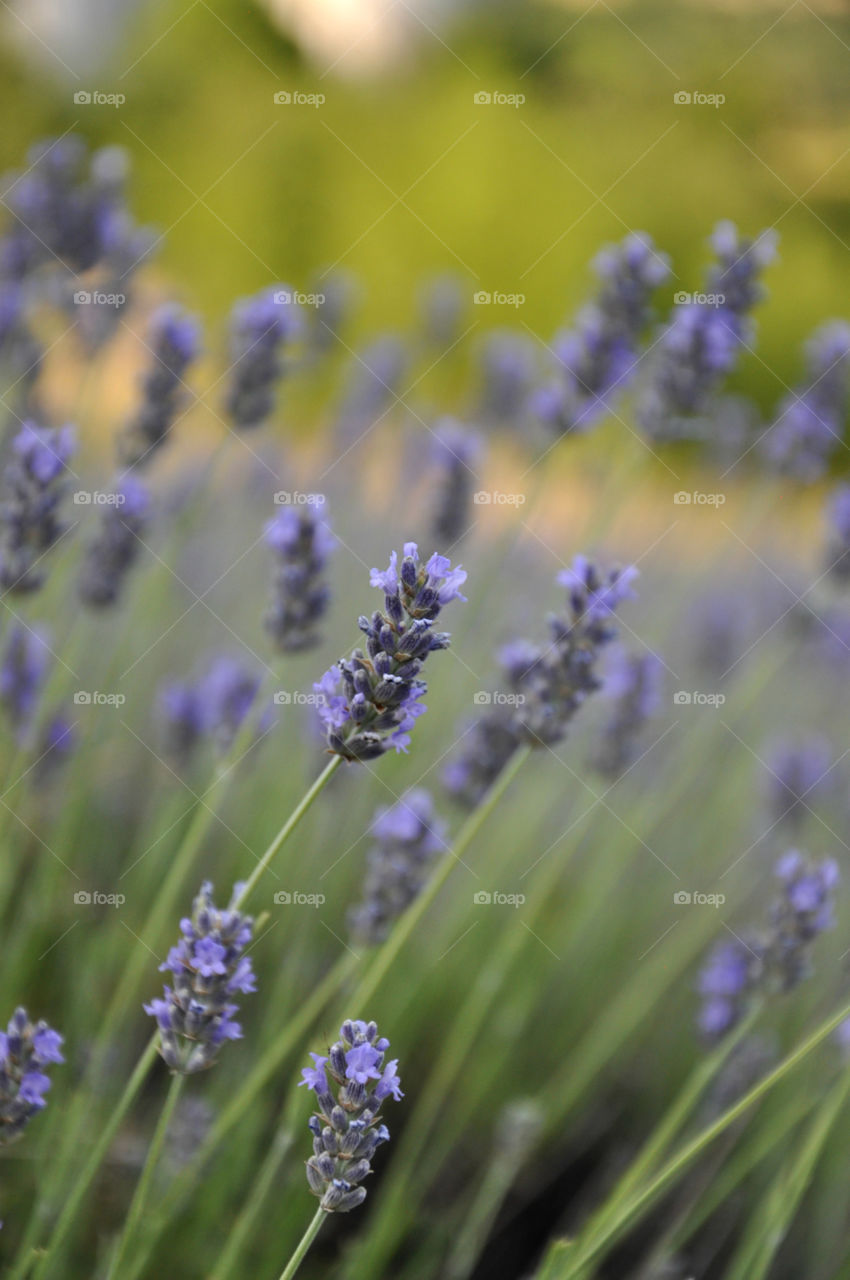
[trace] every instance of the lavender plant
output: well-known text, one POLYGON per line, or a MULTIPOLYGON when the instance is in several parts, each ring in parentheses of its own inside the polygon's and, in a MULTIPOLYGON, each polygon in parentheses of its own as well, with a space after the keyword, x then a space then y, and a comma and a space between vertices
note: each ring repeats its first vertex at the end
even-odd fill
POLYGON ((200 330, 195 318, 172 304, 166 304, 156 311, 149 322, 146 344, 150 353, 150 364, 142 375, 140 403, 127 424, 120 442, 120 450, 123 461, 133 467, 148 464, 165 443, 178 415, 184 397, 185 377, 199 350, 200 330))
POLYGON ((127 476, 116 487, 111 495, 112 501, 104 508, 99 520, 99 529, 87 547, 79 581, 79 595, 84 604, 96 609, 113 606, 118 602, 128 574, 143 547, 143 539, 149 524, 150 500, 148 490, 131 476, 127 476))
POLYGON ((5 1033, 0 1033, 0 1145, 7 1145, 20 1139, 33 1116, 46 1106, 45 1095, 52 1085, 46 1071, 51 1065, 64 1063, 60 1050, 64 1039, 43 1020, 33 1023, 24 1008, 19 1007, 12 1016, 5 1033))
POLYGON ((652 653, 632 654, 621 651, 607 674, 604 691, 612 702, 612 708, 598 735, 592 751, 591 760, 594 767, 606 777, 617 778, 633 761, 637 753, 640 735, 647 721, 658 712, 663 672, 660 660, 652 653))
POLYGON ((297 508, 284 506, 266 526, 265 538, 275 560, 272 587, 272 599, 264 619, 266 629, 278 651, 284 653, 300 652, 315 647, 320 639, 318 627, 327 609, 330 595, 325 576, 328 559, 336 543, 327 521, 313 504, 297 508))
POLYGON ((759 442, 769 465, 780 472, 806 482, 812 482, 824 474, 831 458, 842 441, 850 383, 850 325, 843 322, 829 322, 816 330, 805 347, 806 378, 804 385, 786 396, 779 405, 775 420, 759 442))
POLYGON ((260 427, 268 420, 274 410, 276 386, 284 372, 284 348, 301 333, 301 322, 290 289, 277 285, 241 301, 234 307, 231 324, 230 375, 225 407, 228 416, 237 430, 248 430, 260 427))
POLYGON ((453 546, 468 532, 472 521, 471 502, 476 472, 481 456, 481 442, 476 434, 454 420, 441 420, 434 428, 434 457, 439 468, 432 521, 432 532, 435 539, 443 545, 453 546))
POLYGON ((465 600, 459 590, 468 575, 460 566, 453 569, 448 558, 435 553, 422 565, 416 543, 405 544, 400 568, 394 551, 387 570, 372 569, 371 584, 384 591, 385 611, 374 611, 371 620, 362 615, 357 624, 367 637, 365 654, 360 648, 328 671, 313 687, 321 699, 319 715, 326 728, 328 750, 348 761, 367 761, 378 757, 388 750, 407 751, 414 722, 426 709, 420 700, 428 689, 419 676, 428 654, 449 647, 450 634, 433 630, 441 610, 455 599, 465 600))
POLYGON ((27 421, 12 440, 11 451, 3 471, 0 499, 0 584, 7 592, 24 593, 35 591, 42 585, 45 575, 41 563, 44 556, 62 537, 67 527, 60 515, 61 502, 68 486, 69 464, 75 445, 73 428, 50 429, 27 421))

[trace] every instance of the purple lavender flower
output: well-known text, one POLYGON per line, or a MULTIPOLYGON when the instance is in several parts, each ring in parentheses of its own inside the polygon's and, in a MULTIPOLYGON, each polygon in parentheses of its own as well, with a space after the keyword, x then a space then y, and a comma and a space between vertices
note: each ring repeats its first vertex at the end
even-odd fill
POLYGON ((810 969, 811 945, 819 934, 833 926, 832 895, 839 879, 837 864, 831 858, 815 864, 794 849, 778 859, 775 872, 781 884, 780 896, 769 909, 767 928, 761 932, 723 940, 713 948, 699 975, 698 988, 702 1001, 698 1017, 699 1030, 709 1039, 720 1038, 740 1021, 755 996, 787 992, 807 976, 810 969))
POLYGON ((8 634, 0 663, 0 702, 16 732, 19 739, 23 739, 32 722, 48 669, 50 659, 48 643, 45 632, 28 628, 20 624, 15 624, 8 634))
POLYGON ((532 410, 559 434, 586 429, 610 410, 614 398, 631 380, 636 366, 640 339, 651 318, 651 297, 654 290, 669 277, 670 269, 666 255, 660 254, 646 234, 629 234, 620 245, 611 245, 599 254, 593 266, 601 281, 598 296, 580 311, 572 328, 557 335, 552 345, 559 368, 558 378, 532 396, 532 410))
POLYGON ((453 798, 469 809, 476 808, 522 741, 520 729, 513 713, 505 703, 493 707, 466 726, 461 736, 461 746, 454 758, 445 766, 442 777, 443 785, 453 798))
POLYGON ((185 376, 189 367, 197 357, 200 344, 200 326, 194 317, 173 304, 167 304, 156 310, 149 323, 147 342, 151 355, 150 364, 141 378, 141 402, 126 427, 120 444, 123 461, 130 466, 136 466, 149 461, 165 442, 178 414, 184 396, 185 376))
POLYGON ((453 419, 442 419, 434 428, 434 456, 439 469, 435 507, 432 522, 432 531, 435 538, 445 545, 452 546, 467 532, 471 523, 471 501, 476 474, 475 469, 479 463, 482 449, 481 437, 453 419))
POLYGON ((394 551, 387 570, 372 569, 371 584, 384 592, 385 612, 376 611, 369 620, 363 615, 357 623, 367 638, 366 653, 358 649, 325 674, 314 687, 322 698, 318 713, 327 730, 328 750, 350 761, 375 759, 391 747, 406 752, 415 719, 426 710, 421 701, 427 686, 418 678, 429 653, 449 647, 450 635, 432 629, 441 609, 456 599, 465 600, 459 589, 468 576, 460 566, 453 569, 448 559, 436 553, 421 565, 416 543, 406 543, 400 567, 394 551))
POLYGON ((123 589, 126 578, 142 547, 149 520, 150 499, 147 489, 129 474, 117 486, 112 496, 114 500, 104 507, 96 535, 87 548, 79 582, 79 593, 83 603, 93 608, 104 608, 116 603, 123 589))
POLYGON ((68 464, 75 446, 73 429, 68 426, 58 429, 42 428, 26 421, 12 441, 11 453, 4 468, 0 501, 0 585, 6 590, 19 593, 33 591, 42 585, 44 575, 38 564, 42 557, 62 536, 67 526, 59 519, 59 506, 67 486, 68 464))
POLYGON ((347 381, 337 415, 336 429, 343 440, 357 440, 391 409, 398 398, 399 388, 408 365, 409 356, 403 341, 394 334, 384 334, 377 338, 349 364, 347 381))
POLYGON ((45 1070, 52 1065, 65 1062, 60 1050, 64 1038, 42 1021, 32 1024, 25 1009, 18 1007, 12 1017, 5 1033, 0 1033, 0 1145, 6 1145, 19 1139, 32 1116, 46 1106, 45 1094, 51 1086, 51 1081, 45 1070))
POLYGON ((163 738, 162 748, 165 756, 180 770, 188 766, 205 734, 205 718, 199 690, 192 683, 173 681, 168 683, 160 690, 157 700, 157 710, 163 738))
POLYGON ((652 440, 676 439, 705 433, 710 423, 715 396, 727 374, 736 366, 742 347, 751 343, 755 332, 749 314, 763 294, 759 276, 774 257, 776 236, 765 230, 754 241, 740 236, 732 223, 722 222, 715 228, 711 242, 717 259, 707 276, 704 294, 693 301, 688 294, 675 305, 672 317, 646 362, 646 373, 638 392, 636 411, 638 423, 652 440))
POLYGON ((368 868, 363 890, 363 900, 349 912, 349 925, 355 943, 371 946, 383 941, 394 922, 418 896, 427 881, 431 865, 439 853, 446 848, 445 824, 436 813, 431 795, 423 788, 406 791, 395 805, 379 809, 371 826, 376 843, 368 855, 368 868))
POLYGON ((805 818, 808 811, 832 786, 831 770, 833 755, 829 742, 817 735, 799 741, 783 740, 774 743, 768 751, 766 762, 769 773, 766 782, 769 819, 773 825, 797 829, 805 818))
POLYGON ((233 1019, 239 1008, 233 997, 255 991, 255 981, 250 959, 244 952, 252 937, 253 921, 234 907, 243 885, 235 884, 228 909, 218 909, 213 902, 211 883, 204 882, 194 902, 191 918, 184 918, 180 924, 181 938, 159 970, 171 973, 171 986, 165 985, 163 997, 144 1005, 145 1012, 156 1018, 160 1036, 159 1052, 172 1071, 189 1075, 212 1066, 224 1041, 242 1038, 241 1025, 233 1019))
POLYGON ((275 403, 275 387, 284 371, 281 348, 300 334, 301 324, 291 290, 282 286, 263 291, 236 304, 231 321, 231 361, 230 382, 226 402, 226 412, 238 430, 252 429, 263 425, 272 414, 275 403))
POLYGON ((829 537, 826 556, 827 570, 838 582, 845 583, 850 579, 850 485, 840 485, 832 492, 828 505, 829 537))
POLYGON ((391 1096, 397 1101, 403 1097, 395 1059, 385 1064, 389 1041, 378 1036, 377 1024, 346 1020, 341 1027, 340 1040, 329 1048, 327 1055, 311 1054, 315 1066, 303 1070, 300 1083, 316 1093, 317 1110, 308 1122, 313 1138, 313 1153, 306 1165, 308 1185, 326 1212, 348 1212, 363 1203, 367 1193, 361 1183, 371 1172, 371 1161, 378 1146, 389 1139, 389 1132, 380 1119, 380 1109, 385 1099, 391 1096))
POLYGON ((34 785, 38 788, 46 787, 51 783, 75 750, 78 740, 77 730, 65 712, 59 711, 50 717, 42 729, 34 748, 35 760, 30 772, 34 785))
POLYGON ((805 346, 805 384, 784 397, 779 406, 774 423, 762 437, 761 448, 769 464, 782 473, 792 475, 805 482, 815 481, 825 473, 830 458, 842 441, 850 380, 850 325, 838 320, 819 326, 805 346))
POLYGON ((266 629, 280 653, 299 652, 316 646, 320 639, 318 626, 326 611, 330 594, 325 578, 327 560, 336 543, 327 522, 313 505, 297 508, 284 506, 266 526, 266 542, 274 554, 275 562, 271 602, 264 619, 266 629))
POLYGON ((261 678, 240 660, 229 655, 220 655, 211 661, 201 679, 198 688, 205 732, 209 735, 222 752, 228 749, 253 706, 260 690, 261 678))
POLYGON ((510 330, 502 330, 489 334, 480 351, 480 376, 481 386, 476 416, 483 422, 498 426, 515 425, 525 409, 535 370, 535 353, 531 342, 523 335, 510 330))
POLYGON ((631 654, 620 651, 606 677, 604 691, 614 704, 595 743, 591 758, 594 767, 607 777, 616 778, 632 763, 636 756, 639 736, 647 721, 658 711, 662 679, 662 663, 653 653, 631 654))

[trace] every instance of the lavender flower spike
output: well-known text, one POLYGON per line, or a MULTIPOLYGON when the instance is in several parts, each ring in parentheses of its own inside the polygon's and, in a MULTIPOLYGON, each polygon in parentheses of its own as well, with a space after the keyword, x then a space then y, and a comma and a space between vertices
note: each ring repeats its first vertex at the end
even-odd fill
POLYGON ((444 419, 434 427, 434 454, 440 470, 432 527, 435 538, 446 544, 453 545, 461 539, 472 524, 471 505, 473 486, 476 476, 475 469, 479 462, 481 453, 481 440, 475 433, 452 419, 444 419))
POLYGON ((653 653, 635 654, 620 653, 605 682, 605 691, 613 702, 613 708, 602 729, 592 754, 592 763, 605 777, 617 778, 635 759, 638 738, 645 724, 659 710, 662 663, 653 653))
POLYGON ((754 996, 788 992, 809 974, 811 945, 819 934, 833 926, 832 895, 839 878, 838 865, 830 858, 814 864, 796 850, 790 850, 777 861, 775 872, 782 886, 780 895, 769 910, 767 929, 722 941, 714 947, 700 973, 698 987, 702 1000, 698 1021, 699 1028, 709 1039, 717 1039, 732 1029, 741 1020, 754 996))
POLYGON ((319 644, 318 625, 326 610, 330 593, 324 577, 327 560, 335 545, 335 540, 326 521, 318 515, 317 507, 305 506, 300 508, 282 507, 276 517, 266 525, 265 538, 275 557, 272 600, 265 617, 265 626, 277 649, 283 653, 304 651, 319 644))
POLYGON ((32 722, 48 669, 50 654, 47 637, 42 631, 30 629, 20 624, 16 624, 9 632, 0 662, 0 702, 15 729, 20 741, 25 738, 32 722))
POLYGON ((263 291, 236 304, 231 320, 231 352, 232 368, 225 409, 238 430, 252 429, 263 425, 273 411, 275 400, 275 387, 284 370, 280 348, 300 333, 300 322, 291 291, 281 286, 263 291))
POLYGON ((212 1066, 223 1043, 242 1036, 241 1025, 232 1017, 239 1009, 233 998, 238 993, 250 993, 256 989, 250 958, 243 954, 252 936, 253 920, 232 907, 241 892, 242 884, 234 885, 230 906, 223 910, 216 907, 212 898, 212 884, 204 881, 193 905, 192 917, 180 921, 181 938, 159 969, 171 972, 173 985, 164 987, 164 994, 144 1006, 145 1012, 156 1018, 160 1039, 159 1052, 173 1072, 192 1074, 212 1066))
POLYGON ((45 552, 57 543, 67 528, 58 515, 59 504, 66 488, 69 461, 74 449, 74 431, 69 425, 59 429, 41 428, 27 421, 12 441, 12 454, 5 464, 0 502, 0 585, 3 589, 20 593, 34 590, 41 586, 44 576, 37 563, 45 552))
POLYGON ((828 504, 829 536, 827 551, 827 570, 837 582, 844 584, 850 581, 850 485, 839 485, 832 495, 828 504))
POLYGON ((149 324, 147 343, 151 353, 151 363, 141 379, 141 402, 125 429, 121 444, 122 459, 127 465, 136 466, 148 461, 164 444, 173 426, 183 399, 185 374, 197 356, 200 344, 200 327, 195 318, 173 304, 166 304, 154 313, 149 324))
POLYGON ((0 1033, 0 1145, 7 1145, 21 1137, 26 1126, 33 1115, 46 1106, 45 1094, 51 1086, 51 1080, 44 1070, 51 1065, 64 1063, 60 1049, 64 1038, 42 1021, 32 1024, 25 1009, 18 1007, 9 1023, 5 1033, 0 1033))
POLYGON ((377 842, 368 857, 368 869, 364 884, 363 900, 349 912, 349 923, 354 940, 364 945, 377 945, 385 939, 393 923, 419 895, 427 880, 431 864, 440 852, 447 848, 445 837, 446 826, 436 813, 431 795, 421 787, 405 792, 396 804, 379 810, 372 824, 372 832, 377 842))
POLYGON ((313 1136, 313 1154, 307 1162, 306 1171, 310 1191, 320 1199, 320 1207, 326 1212, 350 1212, 365 1200, 367 1192, 361 1184, 371 1172, 371 1161, 378 1146, 389 1139, 389 1132, 380 1119, 380 1107, 390 1095, 397 1101, 403 1097, 397 1072, 397 1060, 384 1062, 390 1041, 379 1036, 376 1023, 346 1020, 341 1027, 340 1040, 329 1048, 327 1055, 311 1054, 315 1065, 303 1070, 301 1083, 315 1092, 317 1109, 308 1123, 313 1136))
POLYGON ((359 649, 330 669, 314 687, 321 696, 319 715, 326 727, 328 750, 350 761, 375 759, 391 747, 406 752, 410 740, 409 732, 419 715, 426 710, 420 700, 427 688, 419 676, 429 653, 449 647, 450 634, 433 630, 435 622, 443 607, 456 599, 465 600, 459 589, 468 576, 460 566, 453 569, 448 559, 436 553, 423 565, 415 543, 406 543, 400 567, 394 551, 387 570, 372 569, 371 584, 384 592, 385 610, 359 619, 359 626, 367 638, 366 653, 359 649))
POLYGON ((761 448, 769 464, 783 474, 789 474, 804 482, 813 482, 825 473, 831 456, 842 442, 850 383, 850 324, 834 320, 818 328, 806 344, 805 353, 806 376, 804 386, 788 394, 780 403, 775 421, 762 438, 761 448))
POLYGON ((115 500, 104 508, 96 536, 87 548, 79 583, 79 593, 83 603, 93 608, 107 607, 117 603, 128 573, 142 548, 142 539, 147 529, 150 504, 148 490, 131 476, 126 476, 111 496, 115 500))

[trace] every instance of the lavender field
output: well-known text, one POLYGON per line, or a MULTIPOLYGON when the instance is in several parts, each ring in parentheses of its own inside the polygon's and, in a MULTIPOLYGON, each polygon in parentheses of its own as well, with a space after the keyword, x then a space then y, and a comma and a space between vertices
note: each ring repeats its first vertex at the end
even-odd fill
POLYGON ((0 183, 0 891, 4 943, 0 1051, 0 1276, 19 1280, 751 1280, 850 1278, 850 1194, 843 1161, 850 1130, 850 763, 844 683, 850 675, 850 305, 849 21, 840 6, 393 2, 11 3, 2 7, 0 183))

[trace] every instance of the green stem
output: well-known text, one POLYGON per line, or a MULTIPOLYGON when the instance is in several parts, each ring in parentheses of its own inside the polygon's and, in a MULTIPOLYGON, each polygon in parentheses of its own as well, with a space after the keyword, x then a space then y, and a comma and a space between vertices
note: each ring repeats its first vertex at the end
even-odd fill
POLYGON ((122 1234, 112 1259, 107 1280, 116 1280, 120 1276, 123 1259, 134 1238, 145 1208, 153 1177, 159 1161, 166 1135, 186 1078, 182 1073, 175 1073, 172 1079, 148 1152, 127 1216, 122 1234))
POLYGON ((321 1229, 327 1214, 325 1210, 320 1207, 312 1220, 282 1273, 279 1280, 292 1280, 313 1242, 321 1229))
POLYGON ((740 1099, 680 1149, 644 1188, 626 1205, 592 1244, 582 1251, 576 1251, 556 1280, 575 1280, 594 1259, 626 1229, 641 1211, 649 1206, 684 1170, 689 1163, 802 1061, 845 1020, 850 1018, 850 1004, 846 1004, 838 1013, 832 1015, 780 1063, 740 1099))
POLYGON ((342 757, 335 755, 305 794, 301 801, 278 832, 262 856, 254 870, 244 884, 240 893, 233 903, 233 909, 240 909, 253 890, 275 856, 324 789, 341 763, 342 757))
MULTIPOLYGON (((47 1247, 34 1274, 34 1280, 44 1280, 50 1269, 51 1263, 56 1257, 69 1232, 84 1196, 110 1148, 121 1123, 137 1095, 157 1055, 158 1036, 154 1035, 141 1056, 131 1077, 120 1099, 102 1130, 98 1141, 93 1148, 85 1165, 71 1185, 71 1190, 54 1227, 47 1247)), ((19 1280, 28 1273, 31 1260, 30 1255, 18 1259, 14 1270, 10 1273, 9 1280, 19 1280)))

